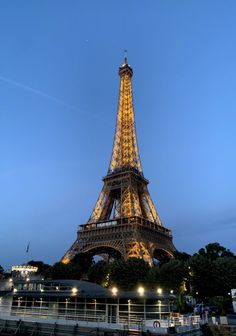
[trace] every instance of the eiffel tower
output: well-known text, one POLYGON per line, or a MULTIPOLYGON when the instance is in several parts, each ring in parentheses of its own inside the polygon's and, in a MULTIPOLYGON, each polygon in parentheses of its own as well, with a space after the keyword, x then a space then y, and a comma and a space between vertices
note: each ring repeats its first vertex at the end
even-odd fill
POLYGON ((60 261, 67 263, 78 253, 90 253, 94 255, 108 256, 114 258, 118 258, 122 257, 126 260, 131 257, 142 258, 150 264, 153 264, 153 258, 159 258, 164 255, 172 256, 175 248, 172 242, 172 235, 171 231, 163 226, 150 196, 147 186, 149 181, 144 177, 137 142, 132 92, 132 81, 133 71, 128 62, 126 54, 123 64, 119 67, 120 87, 116 127, 112 154, 109 167, 107 174, 103 179, 104 184, 100 194, 90 217, 87 223, 79 226, 76 240, 60 261))

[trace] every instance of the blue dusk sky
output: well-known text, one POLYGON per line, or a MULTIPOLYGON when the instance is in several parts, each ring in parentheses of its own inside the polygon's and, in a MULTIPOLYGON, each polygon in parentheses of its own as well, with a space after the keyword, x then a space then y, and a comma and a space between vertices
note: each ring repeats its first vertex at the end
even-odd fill
POLYGON ((72 244, 76 237, 77 225, 87 222, 102 186, 102 176, 106 175, 111 154, 117 107, 119 84, 118 68, 123 61, 123 50, 128 49, 129 62, 134 69, 133 88, 137 131, 141 157, 145 176, 150 181, 149 190, 163 224, 173 232, 175 246, 181 251, 193 253, 208 243, 217 241, 236 253, 236 31, 236 0, 64 0, 0 0, 0 191, 0 264, 6 267, 32 259, 52 263, 56 262, 72 244), (29 241, 30 247, 29 254, 24 253, 29 241))

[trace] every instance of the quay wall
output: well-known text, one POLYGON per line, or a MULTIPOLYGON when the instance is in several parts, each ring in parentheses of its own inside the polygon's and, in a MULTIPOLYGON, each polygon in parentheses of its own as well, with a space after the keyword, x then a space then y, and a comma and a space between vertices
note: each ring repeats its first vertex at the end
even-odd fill
POLYGON ((79 323, 65 325, 56 323, 38 322, 31 321, 13 320, 0 320, 0 336, 11 335, 15 334, 24 336, 31 335, 45 336, 49 335, 58 336, 92 336, 90 335, 97 336, 126 336, 123 331, 115 330, 110 330, 103 328, 95 328, 80 326, 79 323))

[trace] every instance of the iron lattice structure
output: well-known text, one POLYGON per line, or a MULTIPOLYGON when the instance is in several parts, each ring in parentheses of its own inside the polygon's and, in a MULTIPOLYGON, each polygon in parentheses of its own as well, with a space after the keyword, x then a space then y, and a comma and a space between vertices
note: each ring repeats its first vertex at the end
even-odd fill
POLYGON ((88 253, 104 255, 107 254, 115 258, 122 257, 125 259, 132 257, 142 258, 146 261, 152 264, 153 258, 159 256, 161 251, 168 255, 172 255, 175 249, 173 244, 171 231, 165 228, 162 224, 149 193, 147 186, 149 181, 144 178, 141 163, 137 142, 132 91, 132 80, 133 72, 125 57, 125 63, 119 68, 120 82, 120 87, 118 108, 115 134, 112 155, 107 175, 103 179, 104 185, 89 219, 87 223, 79 226, 77 238, 75 242, 62 258, 63 263, 67 263, 78 253, 88 253))

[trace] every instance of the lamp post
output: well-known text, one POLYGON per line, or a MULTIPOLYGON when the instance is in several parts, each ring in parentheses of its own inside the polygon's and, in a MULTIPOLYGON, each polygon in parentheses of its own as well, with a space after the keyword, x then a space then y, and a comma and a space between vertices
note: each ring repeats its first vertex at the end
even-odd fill
POLYGON ((138 286, 138 292, 140 296, 143 296, 145 292, 145 291, 144 287, 140 286, 139 288, 138 286))
MULTIPOLYGON (((159 317, 161 320, 161 300, 158 300, 158 307, 159 317)), ((158 287, 160 288, 157 288, 157 293, 158 295, 162 295, 163 291, 162 288, 158 287)))

